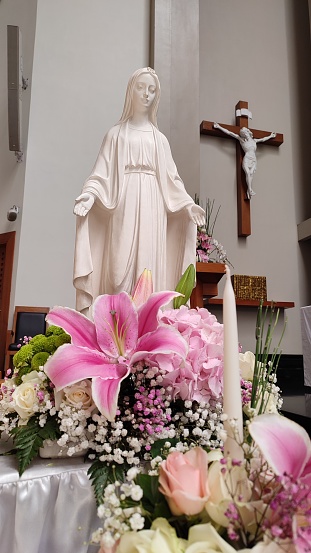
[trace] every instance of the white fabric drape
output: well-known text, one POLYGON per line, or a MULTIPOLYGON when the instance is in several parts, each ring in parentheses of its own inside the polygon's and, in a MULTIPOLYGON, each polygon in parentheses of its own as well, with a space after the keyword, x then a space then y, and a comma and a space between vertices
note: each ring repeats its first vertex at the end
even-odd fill
POLYGON ((0 551, 4 553, 97 553, 98 545, 89 544, 92 532, 100 526, 100 521, 97 516, 94 496, 90 481, 87 475, 89 464, 85 464, 81 458, 69 459, 36 459, 20 478, 17 469, 17 462, 15 456, 0 457, 0 551))

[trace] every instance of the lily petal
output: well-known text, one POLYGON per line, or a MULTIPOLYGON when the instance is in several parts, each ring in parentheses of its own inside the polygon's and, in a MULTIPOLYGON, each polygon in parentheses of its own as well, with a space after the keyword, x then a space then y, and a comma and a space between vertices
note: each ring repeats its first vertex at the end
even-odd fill
POLYGON ((137 314, 132 300, 126 292, 121 292, 120 294, 114 295, 104 295, 100 296, 95 300, 93 310, 94 322, 96 329, 98 343, 102 351, 112 358, 127 357, 134 349, 136 345, 138 329, 137 314))
POLYGON ((180 293, 172 291, 155 292, 150 296, 146 303, 141 306, 138 310, 138 336, 140 337, 144 334, 154 331, 158 325, 158 312, 160 308, 166 305, 173 299, 181 295, 180 293))
MULTIPOLYGON (((53 383, 57 391, 67 386, 75 383, 87 378, 98 377, 112 379, 119 379, 124 373, 124 369, 120 370, 119 365, 107 363, 106 357, 100 352, 79 347, 69 344, 65 344, 59 347, 53 355, 48 360, 44 366, 44 371, 53 383)), ((120 367, 126 367, 124 364, 120 367)))
POLYGON ((92 383, 92 395, 94 402, 100 411, 109 421, 113 421, 116 415, 118 398, 122 380, 128 375, 129 371, 128 366, 121 364, 115 366, 119 374, 119 378, 109 379, 104 379, 100 377, 93 378, 92 383))
POLYGON ((138 341, 135 353, 132 356, 130 361, 132 365, 138 361, 143 359, 147 356, 161 354, 171 354, 172 356, 177 353, 183 360, 186 356, 188 347, 186 342, 182 336, 173 328, 163 326, 158 328, 153 332, 143 335, 138 341))
POLYGON ((295 548, 296 553, 304 553, 308 550, 308 546, 310 546, 311 540, 311 529, 308 520, 302 515, 294 515, 293 524, 293 532, 295 548))
POLYGON ((48 323, 59 326, 65 330, 71 336, 72 344, 83 347, 87 347, 91 349, 99 349, 98 347, 96 333, 94 323, 91 321, 84 315, 70 308, 57 306, 51 309, 46 318, 48 323))
POLYGON ((153 291, 152 273, 149 269, 144 269, 143 273, 139 277, 135 286, 132 292, 132 297, 134 304, 138 307, 145 303, 151 295, 153 291))
POLYGON ((279 414, 264 414, 255 417, 248 427, 252 437, 260 449, 263 455, 276 474, 281 475, 285 473, 297 478, 303 474, 306 464, 310 461, 311 453, 311 442, 306 430, 296 423, 279 414))

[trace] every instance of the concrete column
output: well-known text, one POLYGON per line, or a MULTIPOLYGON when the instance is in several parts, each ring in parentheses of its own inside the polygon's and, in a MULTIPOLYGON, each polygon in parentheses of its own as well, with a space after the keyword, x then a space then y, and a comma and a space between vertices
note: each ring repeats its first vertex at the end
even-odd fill
POLYGON ((199 157, 200 153, 199 112, 199 0, 151 0, 151 59, 150 63, 157 73, 161 84, 161 99, 158 117, 159 128, 167 137, 170 143, 174 159, 189 194, 194 197, 195 192, 199 193, 200 185, 199 157))

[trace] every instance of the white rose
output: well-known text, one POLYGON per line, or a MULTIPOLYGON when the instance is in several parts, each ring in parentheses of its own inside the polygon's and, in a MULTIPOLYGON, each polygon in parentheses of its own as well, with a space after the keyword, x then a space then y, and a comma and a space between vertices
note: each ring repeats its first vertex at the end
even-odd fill
MULTIPOLYGON (((236 553, 236 550, 230 545, 222 539, 210 522, 206 524, 202 524, 191 527, 189 531, 188 545, 186 549, 185 553, 236 553)), ((248 549, 243 551, 249 551, 248 549)))
MULTIPOLYGON (((185 553, 237 553, 237 551, 221 537, 213 526, 209 523, 194 526, 190 528, 189 533, 188 545, 186 549, 185 553)), ((290 542, 284 542, 277 544, 273 542, 265 542, 261 541, 254 548, 246 548, 239 550, 239 553, 294 553, 295 549, 290 547, 290 542)))
POLYGON ((208 476, 208 483, 210 495, 206 504, 205 508, 212 521, 222 526, 227 527, 230 522, 225 513, 233 500, 237 506, 244 525, 251 531, 256 531, 258 513, 262 512, 265 506, 262 500, 252 500, 252 484, 248 477, 246 470, 243 466, 234 466, 223 472, 224 466, 218 461, 214 461, 209 469, 208 476), (229 489, 234 490, 234 493, 230 493, 229 489))
POLYGON ((117 548, 117 553, 184 553, 186 543, 183 539, 177 538, 175 530, 171 527, 166 519, 159 518, 154 521, 150 530, 143 530, 136 532, 127 532, 121 537, 120 542, 117 548))
POLYGON ((27 419, 31 417, 37 410, 38 402, 37 392, 40 388, 42 381, 39 376, 37 371, 32 371, 22 377, 23 383, 17 386, 12 395, 13 400, 15 405, 15 409, 19 416, 23 419, 27 419))
POLYGON ((281 540, 276 543, 274 541, 270 541, 264 538, 264 541, 261 541, 250 550, 246 549, 241 550, 241 553, 250 551, 252 553, 296 553, 296 549, 292 541, 293 540, 281 540))
POLYGON ((255 362, 255 356, 252 351, 247 351, 247 352, 239 354, 239 363, 241 374, 241 376, 244 380, 253 381, 255 362))
MULTIPOLYGON (((93 411, 95 407, 92 396, 91 384, 91 380, 83 380, 79 382, 70 386, 65 387, 62 391, 61 397, 61 401, 66 404, 84 410, 93 411)), ((59 397, 56 402, 59 403, 59 397)))

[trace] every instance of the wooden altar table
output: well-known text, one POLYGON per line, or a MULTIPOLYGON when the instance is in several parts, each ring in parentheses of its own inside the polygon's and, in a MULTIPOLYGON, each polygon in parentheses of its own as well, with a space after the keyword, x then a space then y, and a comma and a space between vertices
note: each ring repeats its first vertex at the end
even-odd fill
POLYGON ((196 262, 196 286, 193 290, 190 299, 190 308, 204 307, 204 298, 210 298, 218 295, 218 283, 225 273, 225 264, 221 263, 210 263, 196 262))

